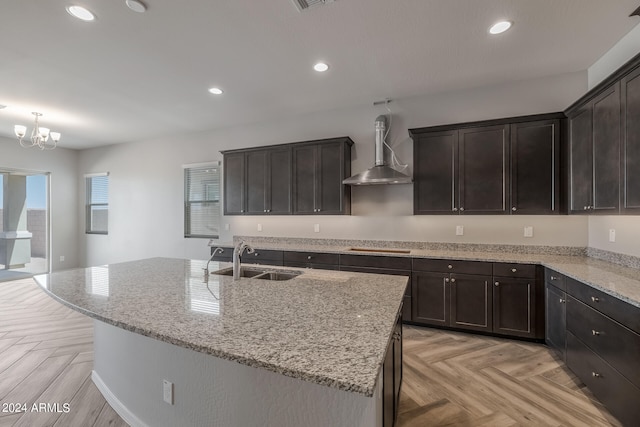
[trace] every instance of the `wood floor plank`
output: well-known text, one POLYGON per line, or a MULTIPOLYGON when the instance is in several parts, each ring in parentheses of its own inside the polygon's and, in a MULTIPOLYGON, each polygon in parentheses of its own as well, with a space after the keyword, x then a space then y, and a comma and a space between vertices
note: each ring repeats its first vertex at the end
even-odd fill
MULTIPOLYGON (((54 350, 50 349, 44 349, 46 350, 32 351, 28 352, 13 364, 11 365, 10 369, 3 370, 0 374, 0 398, 4 397, 26 377, 30 375, 35 370, 49 357, 50 357, 54 350)), ((7 400, 3 400, 4 402, 8 402, 7 400)))
POLYGON ((123 421, 118 414, 114 411, 110 405, 105 404, 96 421, 92 427, 128 427, 128 424, 123 421))
POLYGON ((54 424, 54 427, 83 426, 93 426, 106 403, 102 395, 89 376, 86 379, 76 394, 70 402, 70 411, 61 415, 54 424))

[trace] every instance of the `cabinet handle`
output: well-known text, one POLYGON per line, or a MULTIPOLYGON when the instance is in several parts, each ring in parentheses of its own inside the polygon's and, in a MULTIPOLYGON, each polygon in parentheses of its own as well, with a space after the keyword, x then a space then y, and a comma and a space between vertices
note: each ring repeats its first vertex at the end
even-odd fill
POLYGON ((583 209, 584 210, 588 210, 588 206, 584 206, 583 209))
POLYGON ((451 281, 453 283, 455 283, 456 279, 454 278, 452 278, 451 281))
POLYGON ((260 253, 256 252, 255 251, 254 256, 258 256, 259 254, 260 253))
POLYGON ((601 374, 600 373, 592 372, 592 376, 596 378, 602 377, 601 376, 601 374))
POLYGON ((550 280, 554 281, 558 279, 556 276, 550 276, 550 280))
POLYGON ((454 212, 459 210, 458 209, 457 207, 456 207, 455 207, 452 209, 454 212))
POLYGON ((267 211, 268 210, 264 209, 263 212, 266 213, 267 211))
POLYGON ((561 298, 559 300, 560 303, 564 303, 567 301, 565 299, 561 298))
POLYGON ((595 330, 592 330, 592 335, 595 336, 599 336, 600 334, 600 332, 595 330))
POLYGON ((313 258, 310 256, 308 256, 307 259, 310 260, 313 258))
POLYGON ((511 270, 513 273, 517 272, 517 269, 516 268, 512 268, 511 270))
POLYGON ((450 279, 449 278, 445 278, 445 283, 449 283, 450 279))
POLYGON ((241 209, 240 212, 243 213, 244 213, 244 209, 241 209))
POLYGON ((464 208, 462 207, 460 207, 460 211, 464 211, 464 208))
POLYGON ((499 282, 496 281, 494 284, 497 288, 499 286, 499 282))
POLYGON ((597 297, 592 296, 591 298, 592 302, 599 302, 599 298, 597 297))
POLYGON ((450 263, 447 267, 448 269, 452 269, 453 267, 450 263))
POLYGON ((517 208, 514 206, 510 209, 515 212, 516 210, 517 212, 517 208))

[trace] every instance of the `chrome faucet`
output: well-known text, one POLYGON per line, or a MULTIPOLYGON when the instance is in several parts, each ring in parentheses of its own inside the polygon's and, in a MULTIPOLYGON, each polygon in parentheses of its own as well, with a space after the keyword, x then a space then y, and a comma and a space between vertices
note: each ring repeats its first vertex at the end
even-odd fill
POLYGON ((234 247, 233 256, 233 280, 239 280, 241 276, 241 267, 240 258, 246 248, 247 253, 253 253, 254 249, 249 245, 243 241, 241 241, 234 247))
POLYGON ((208 281, 209 271, 208 266, 209 268, 209 264, 213 258, 214 258, 217 253, 224 253, 224 249, 220 247, 216 247, 218 248, 215 248, 212 254, 208 260, 204 269, 205 281, 208 281))

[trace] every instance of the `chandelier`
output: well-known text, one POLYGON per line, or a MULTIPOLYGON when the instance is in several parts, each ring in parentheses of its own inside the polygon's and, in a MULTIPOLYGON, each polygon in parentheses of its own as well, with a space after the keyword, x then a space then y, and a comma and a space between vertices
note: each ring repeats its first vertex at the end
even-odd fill
POLYGON ((55 149, 59 140, 60 140, 61 134, 57 132, 51 132, 49 128, 40 127, 37 119, 43 115, 37 112, 31 112, 35 117, 35 121, 33 130, 31 134, 30 141, 24 141, 23 138, 25 137, 27 128, 21 125, 15 125, 14 130, 22 147, 27 148, 36 146, 42 150, 48 149, 49 150, 55 149), (50 137, 52 142, 48 142, 50 137))

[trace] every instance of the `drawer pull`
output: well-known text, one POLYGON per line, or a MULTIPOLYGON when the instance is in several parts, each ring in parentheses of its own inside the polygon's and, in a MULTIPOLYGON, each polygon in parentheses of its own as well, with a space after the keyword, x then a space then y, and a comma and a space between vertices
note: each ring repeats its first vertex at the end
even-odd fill
POLYGON ((258 256, 259 254, 257 251, 254 255, 254 256, 258 256))
POLYGON ((454 267, 450 264, 446 267, 448 267, 448 269, 452 269, 454 267))
POLYGON ((551 277, 550 275, 550 280, 554 281, 559 279, 557 277, 552 275, 551 277))
POLYGON ((496 287, 499 286, 499 282, 496 281, 494 284, 496 287))
POLYGON ((455 283, 456 279, 454 278, 452 278, 451 281, 451 283, 455 283))
POLYGON ((599 302, 599 298, 597 297, 592 296, 591 298, 592 302, 599 302))
POLYGON ((511 270, 513 273, 517 272, 517 269, 516 268, 512 268, 511 270))
POLYGON ((449 283, 450 281, 450 279, 449 278, 445 278, 445 283, 449 283))
POLYGON ((564 303, 567 301, 565 299, 561 298, 559 300, 560 303, 564 303))
POLYGON ((307 259, 310 260, 312 259, 312 256, 307 256, 307 259))
POLYGON ((597 378, 601 377, 601 374, 600 373, 592 372, 592 376, 595 378, 597 378))
POLYGON ((592 335, 595 336, 599 336, 600 334, 600 332, 595 330, 592 330, 592 335))

